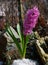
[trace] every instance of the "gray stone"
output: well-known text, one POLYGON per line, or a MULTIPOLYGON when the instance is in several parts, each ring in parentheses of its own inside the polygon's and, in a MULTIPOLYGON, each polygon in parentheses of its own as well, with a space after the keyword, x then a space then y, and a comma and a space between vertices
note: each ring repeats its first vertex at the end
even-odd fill
POLYGON ((34 61, 29 59, 17 59, 19 60, 14 60, 12 65, 38 65, 37 62, 38 61, 34 61))

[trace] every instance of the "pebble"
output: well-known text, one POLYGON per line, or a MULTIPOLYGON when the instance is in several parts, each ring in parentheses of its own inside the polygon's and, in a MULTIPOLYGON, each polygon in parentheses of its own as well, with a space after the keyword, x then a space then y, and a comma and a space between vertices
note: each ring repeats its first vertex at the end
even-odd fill
POLYGON ((14 60, 12 65, 38 65, 37 62, 38 61, 34 61, 29 59, 17 59, 19 60, 14 60))
POLYGON ((4 62, 0 61, 0 65, 3 65, 3 63, 4 62))

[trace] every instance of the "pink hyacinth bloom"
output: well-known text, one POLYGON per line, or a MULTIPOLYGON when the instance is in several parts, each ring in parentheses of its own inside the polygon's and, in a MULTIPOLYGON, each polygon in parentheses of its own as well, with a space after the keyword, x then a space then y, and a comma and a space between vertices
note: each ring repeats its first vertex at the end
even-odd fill
POLYGON ((26 35, 31 34, 33 29, 33 27, 34 29, 37 22, 38 18, 40 14, 39 9, 38 11, 38 7, 35 6, 34 8, 27 11, 24 22, 23 23, 24 31, 23 29, 24 35, 26 35))

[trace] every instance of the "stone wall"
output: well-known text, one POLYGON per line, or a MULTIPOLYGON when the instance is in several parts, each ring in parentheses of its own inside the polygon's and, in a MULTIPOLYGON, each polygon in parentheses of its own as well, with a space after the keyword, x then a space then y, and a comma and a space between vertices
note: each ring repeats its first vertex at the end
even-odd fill
MULTIPOLYGON (((16 26, 16 23, 20 20, 18 18, 19 14, 18 9, 18 5, 17 0, 0 0, 0 9, 5 11, 7 17, 10 17, 8 19, 10 20, 10 24, 14 27, 16 26)), ((23 7, 24 11, 23 9, 24 13, 23 13, 25 16, 26 11, 36 5, 38 6, 40 11, 41 15, 43 15, 43 17, 47 20, 48 20, 47 16, 48 18, 48 0, 33 0, 35 1, 31 0, 23 0, 23 4, 22 2, 23 7)))

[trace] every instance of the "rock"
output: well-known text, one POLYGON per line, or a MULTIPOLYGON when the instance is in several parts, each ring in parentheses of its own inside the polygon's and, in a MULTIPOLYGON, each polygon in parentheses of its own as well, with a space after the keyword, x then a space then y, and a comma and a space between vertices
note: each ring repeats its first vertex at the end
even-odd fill
POLYGON ((37 62, 29 59, 21 59, 23 60, 19 59, 18 60, 14 60, 12 65, 38 65, 37 62))
POLYGON ((0 61, 0 65, 3 65, 3 63, 4 62, 0 61))

